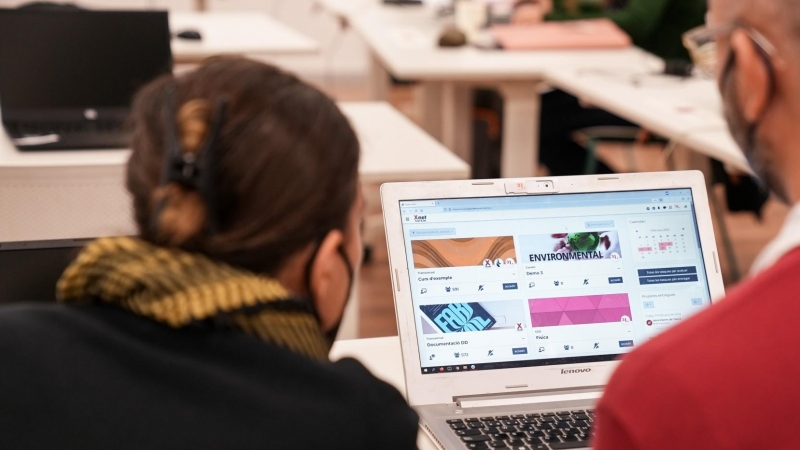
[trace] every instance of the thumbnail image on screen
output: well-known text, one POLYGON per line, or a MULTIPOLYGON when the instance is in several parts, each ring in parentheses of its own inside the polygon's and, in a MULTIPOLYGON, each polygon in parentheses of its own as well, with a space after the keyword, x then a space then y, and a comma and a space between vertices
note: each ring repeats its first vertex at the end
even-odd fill
POLYGON ((487 260, 494 264, 498 259, 506 263, 513 263, 517 260, 513 237, 509 236, 501 237, 453 239, 425 240, 416 240, 411 243, 415 269, 456 267, 483 266, 487 260))

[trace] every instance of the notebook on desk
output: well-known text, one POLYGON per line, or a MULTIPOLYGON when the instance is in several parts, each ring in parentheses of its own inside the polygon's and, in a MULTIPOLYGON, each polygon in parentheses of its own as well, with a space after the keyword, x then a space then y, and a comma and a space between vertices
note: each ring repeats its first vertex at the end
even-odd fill
POLYGON ((492 28, 492 33, 498 45, 502 48, 508 50, 547 50, 570 49, 610 49, 631 47, 632 39, 613 22, 607 19, 593 19, 564 22, 551 22, 534 25, 497 25, 492 28))
POLYGON ((166 11, 120 11, 28 9, 0 9, 0 103, 3 124, 15 145, 21 150, 35 150, 117 148, 125 147, 127 139, 122 125, 127 116, 132 97, 139 88, 156 77, 171 71, 172 63, 168 17, 166 11))

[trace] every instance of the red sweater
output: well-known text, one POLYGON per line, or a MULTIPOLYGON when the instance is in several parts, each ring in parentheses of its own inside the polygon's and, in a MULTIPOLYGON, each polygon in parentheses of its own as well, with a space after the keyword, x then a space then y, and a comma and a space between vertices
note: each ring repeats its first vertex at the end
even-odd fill
POLYGON ((719 304, 666 332, 627 356, 613 377, 599 405, 595 450, 646 450, 800 449, 800 274, 800 250, 796 250, 781 260, 776 266, 738 288, 719 304))

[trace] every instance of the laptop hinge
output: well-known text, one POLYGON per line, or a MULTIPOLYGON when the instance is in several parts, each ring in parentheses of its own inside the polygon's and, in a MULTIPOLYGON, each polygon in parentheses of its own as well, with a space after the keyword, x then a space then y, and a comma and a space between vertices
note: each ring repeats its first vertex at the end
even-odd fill
POLYGON ((589 401, 594 402, 602 396, 604 386, 585 387, 584 388, 560 389, 519 392, 511 394, 491 394, 454 397, 455 402, 461 409, 519 405, 543 405, 549 403, 575 401, 589 401))

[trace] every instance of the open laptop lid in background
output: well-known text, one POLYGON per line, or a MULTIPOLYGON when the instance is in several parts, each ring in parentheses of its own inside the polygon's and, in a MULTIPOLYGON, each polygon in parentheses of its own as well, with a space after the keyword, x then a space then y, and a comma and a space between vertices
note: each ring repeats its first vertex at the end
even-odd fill
POLYGON ((382 193, 396 307, 409 399, 412 405, 452 403, 456 400, 487 395, 532 395, 536 392, 603 386, 621 356, 677 322, 698 312, 724 294, 704 180, 699 171, 593 177, 386 184, 382 193))
POLYGON ((0 243, 0 305, 28 302, 56 302, 56 284, 65 270, 76 257, 82 248, 90 240, 74 240, 66 239, 57 241, 45 241, 0 243))
POLYGON ((160 75, 172 72, 172 60, 167 11, 32 10, 0 9, 0 106, 4 122, 15 121, 42 121, 123 120, 128 112, 133 95, 142 86, 160 75))

